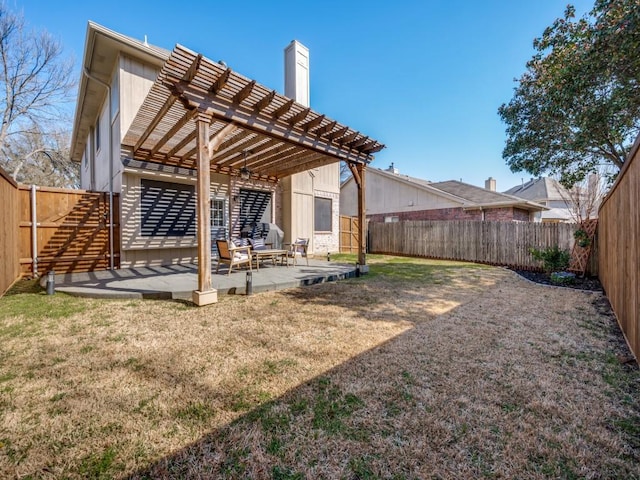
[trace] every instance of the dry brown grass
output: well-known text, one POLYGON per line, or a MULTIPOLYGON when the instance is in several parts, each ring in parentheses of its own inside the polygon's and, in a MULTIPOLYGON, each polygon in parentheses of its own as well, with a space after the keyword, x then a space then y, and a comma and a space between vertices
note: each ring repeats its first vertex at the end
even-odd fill
MULTIPOLYGON (((601 295, 530 284, 508 271, 455 264, 402 260, 402 265, 381 264, 368 278, 246 297, 223 297, 219 304, 200 309, 173 302, 72 300, 72 307, 63 318, 5 315, 1 322, 0 405, 0 477, 87 478, 135 477, 264 478, 638 478, 640 416, 638 370, 616 360, 623 347, 613 319, 601 306, 601 295)), ((0 313, 12 299, 0 299, 0 313)))

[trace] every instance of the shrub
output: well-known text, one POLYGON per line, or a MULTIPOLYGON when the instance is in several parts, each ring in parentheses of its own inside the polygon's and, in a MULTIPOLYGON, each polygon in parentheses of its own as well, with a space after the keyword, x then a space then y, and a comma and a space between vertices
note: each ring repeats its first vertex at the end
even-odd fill
POLYGON ((537 260, 543 262, 543 268, 547 273, 565 270, 569 266, 570 256, 569 252, 565 250, 561 250, 558 246, 542 249, 530 248, 529 253, 537 260))
POLYGON ((550 279, 552 283, 561 285, 565 285, 574 283, 575 279, 575 274, 568 272, 554 272, 550 274, 550 279))

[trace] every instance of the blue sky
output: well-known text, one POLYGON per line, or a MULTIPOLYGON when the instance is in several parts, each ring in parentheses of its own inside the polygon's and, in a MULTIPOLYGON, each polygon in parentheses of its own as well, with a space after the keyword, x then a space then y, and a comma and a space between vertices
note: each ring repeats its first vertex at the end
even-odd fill
MULTIPOLYGON (((9 5, 21 9, 31 28, 44 28, 62 41, 66 53, 75 57, 78 72, 83 53, 87 21, 92 20, 116 31, 142 40, 146 34, 150 43, 171 49, 177 42, 214 60, 223 60, 234 70, 283 93, 283 50, 293 38, 310 48, 310 84, 312 108, 386 144, 387 148, 377 154, 372 166, 386 168, 392 161, 401 173, 434 181, 457 179, 483 187, 487 177, 495 177, 501 192, 530 177, 526 172, 511 174, 501 155, 505 140, 505 129, 497 114, 498 107, 511 99, 516 78, 520 76, 533 53, 532 40, 563 13, 568 0, 503 0, 341 1, 305 2, 244 0, 240 2, 110 0, 98 2, 27 0, 8 0, 9 5)), ((593 6, 593 0, 572 1, 580 16, 593 6)))

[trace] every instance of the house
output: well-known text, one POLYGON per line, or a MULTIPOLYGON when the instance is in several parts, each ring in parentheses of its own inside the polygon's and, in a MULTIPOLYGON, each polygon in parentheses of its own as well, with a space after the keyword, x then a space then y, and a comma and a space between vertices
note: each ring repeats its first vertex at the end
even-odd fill
MULTIPOLYGON (((433 182, 400 174, 393 164, 386 170, 371 168, 367 169, 366 198, 366 216, 370 221, 381 222, 392 222, 406 220, 476 220, 499 221, 535 221, 536 214, 547 208, 536 203, 514 196, 495 192, 495 180, 489 179, 485 189, 456 180, 433 182)), ((340 215, 352 216, 356 215, 354 199, 357 189, 352 177, 341 185, 340 215)))
MULTIPOLYGON (((196 179, 193 162, 177 163, 177 157, 194 157, 194 139, 186 136, 171 149, 165 147, 169 142, 153 133, 146 136, 164 142, 155 149, 135 153, 124 141, 137 118, 146 113, 141 110, 161 70, 173 53, 89 22, 72 139, 71 158, 81 163, 81 188, 118 193, 122 221, 120 266, 135 266, 194 261, 196 257, 195 214, 193 207, 194 186, 196 179)), ((245 131, 231 135, 237 141, 216 153, 211 179, 212 238, 253 234, 267 225, 284 229, 285 242, 304 236, 310 239, 310 251, 324 254, 339 250, 339 162, 321 162, 318 154, 306 154, 309 168, 287 175, 251 175, 249 179, 242 178, 242 168, 255 172, 254 166, 274 161, 280 156, 290 169, 296 158, 276 142, 245 131)), ((268 89, 264 103, 290 124, 296 119, 305 133, 333 135, 333 139, 348 136, 352 145, 365 137, 309 110, 309 49, 294 40, 285 50, 285 96, 280 96, 268 89), (277 101, 286 97, 286 101, 281 106, 277 101)), ((252 101, 259 89, 255 82, 244 103, 252 101)), ((370 152, 380 145, 367 141, 359 144, 370 152)), ((233 87, 230 81, 226 86, 221 85, 221 93, 231 92, 233 87)), ((183 116, 166 121, 193 122, 183 116)), ((168 133, 179 134, 178 127, 168 133)), ((232 71, 221 65, 222 72, 232 71)), ((135 150, 145 146, 133 144, 135 150)))
POLYGON ((283 229, 286 242, 302 236, 310 239, 310 252, 338 251, 339 161, 346 161, 355 172, 363 170, 383 144, 309 108, 308 49, 294 40, 285 52, 285 96, 239 74, 221 62, 215 62, 178 44, 170 52, 89 22, 71 144, 71 158, 81 163, 81 187, 120 195, 110 195, 120 221, 121 231, 110 234, 111 242, 120 244, 120 266, 143 266, 198 262, 199 286, 197 304, 205 304, 211 295, 211 250, 214 238, 262 235, 278 226, 283 229))
POLYGON ((573 206, 571 196, 565 187, 556 180, 548 177, 542 177, 538 178, 533 178, 529 181, 513 187, 506 191, 505 194, 513 195, 547 206, 548 210, 542 211, 537 214, 537 218, 541 221, 547 223, 573 222, 575 216, 572 212, 573 206))

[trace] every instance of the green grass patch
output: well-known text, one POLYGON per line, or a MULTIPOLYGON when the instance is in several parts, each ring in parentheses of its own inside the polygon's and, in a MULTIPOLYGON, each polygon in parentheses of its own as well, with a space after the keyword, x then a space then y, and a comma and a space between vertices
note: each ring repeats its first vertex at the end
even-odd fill
POLYGON ((304 480, 305 477, 302 473, 296 472, 286 467, 276 466, 272 468, 271 476, 272 480, 304 480))
POLYGON ((197 424, 204 423, 215 416, 215 411, 210 405, 200 402, 194 402, 181 409, 177 410, 175 414, 175 417, 180 420, 187 423, 197 424))
MULTIPOLYGON (((80 298, 70 296, 60 293, 53 295, 47 295, 43 293, 23 293, 19 294, 7 295, 0 299, 0 320, 12 318, 21 318, 25 320, 58 319, 70 317, 86 310, 86 304, 84 300, 80 298)), ((25 322, 22 328, 17 324, 13 324, 8 327, 4 326, 0 328, 0 336, 16 336, 29 331, 30 322, 25 322)))
POLYGON ((331 384, 329 378, 321 378, 317 384, 317 391, 312 408, 313 412, 312 424, 313 428, 323 430, 330 434, 334 434, 345 433, 347 429, 344 420, 349 417, 364 405, 364 402, 355 395, 350 393, 345 394, 336 386, 331 384))
MULTIPOLYGON (((372 255, 367 255, 367 263, 370 268, 367 278, 382 277, 386 280, 444 284, 448 281, 448 275, 463 269, 471 270, 488 269, 493 267, 471 263, 409 257, 403 257, 384 255, 372 255)), ((358 255, 353 254, 336 254, 331 256, 334 262, 356 264, 358 255)))
POLYGON ((9 381, 17 377, 17 374, 16 374, 12 372, 7 372, 9 373, 0 374, 0 383, 8 382, 9 381))
POLYGON ((80 466, 79 471, 83 478, 92 479, 107 479, 112 478, 116 468, 115 462, 116 456, 116 451, 114 447, 109 447, 99 454, 93 454, 84 458, 80 466))

